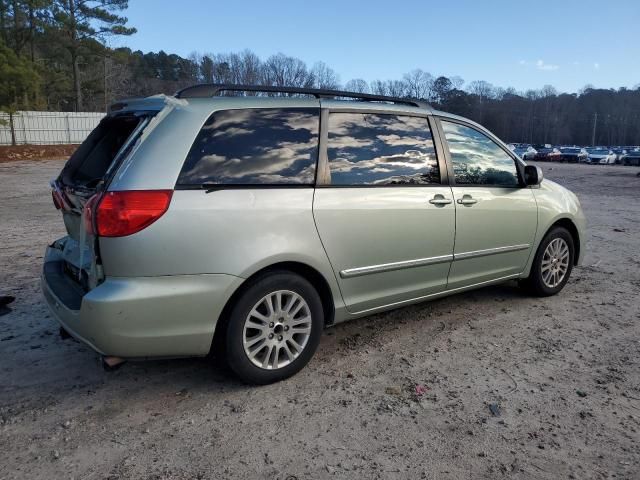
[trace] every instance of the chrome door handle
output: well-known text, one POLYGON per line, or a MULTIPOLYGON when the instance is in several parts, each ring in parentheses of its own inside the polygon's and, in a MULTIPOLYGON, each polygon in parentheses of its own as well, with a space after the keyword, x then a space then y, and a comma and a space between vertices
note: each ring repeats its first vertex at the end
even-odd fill
POLYGON ((433 197, 433 198, 429 200, 429 204, 430 203, 434 205, 441 205, 443 206, 452 203, 452 200, 446 198, 442 195, 438 194, 433 197))
POLYGON ((464 195, 461 199, 457 199, 457 203, 463 205, 472 205, 478 202, 477 201, 477 200, 472 198, 470 195, 464 195))

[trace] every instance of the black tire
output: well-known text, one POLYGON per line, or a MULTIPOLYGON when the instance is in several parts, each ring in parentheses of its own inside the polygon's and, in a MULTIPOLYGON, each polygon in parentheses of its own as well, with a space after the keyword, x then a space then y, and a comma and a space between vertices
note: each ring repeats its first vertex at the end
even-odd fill
POLYGON ((575 255, 575 248, 573 238, 569 231, 562 227, 553 227, 546 235, 541 242, 534 258, 529 277, 522 281, 522 285, 534 295, 543 297, 555 295, 561 291, 568 281, 572 271, 575 255), (551 242, 558 238, 562 239, 568 247, 569 251, 569 258, 567 270, 564 276, 558 285, 551 287, 544 282, 542 271, 542 264, 545 251, 551 242))
POLYGON ((226 359, 229 366, 241 380, 247 383, 261 385, 276 382, 292 376, 299 371, 310 361, 316 350, 321 337, 324 323, 324 314, 321 300, 317 290, 304 278, 289 271, 274 271, 251 282, 237 300, 232 308, 229 316, 225 334, 226 359), (311 327, 308 339, 305 346, 293 360, 282 368, 265 369, 254 364, 245 351, 243 342, 245 321, 256 304, 268 294, 283 290, 292 291, 300 296, 307 304, 311 318, 311 327))

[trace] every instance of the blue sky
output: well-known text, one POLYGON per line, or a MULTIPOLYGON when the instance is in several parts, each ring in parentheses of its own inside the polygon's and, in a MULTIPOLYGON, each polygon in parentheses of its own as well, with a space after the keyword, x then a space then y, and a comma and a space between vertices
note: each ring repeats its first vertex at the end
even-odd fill
POLYGON ((111 46, 128 46, 133 49, 173 52, 185 56, 195 51, 218 53, 251 49, 263 58, 278 52, 300 58, 310 64, 322 60, 338 72, 343 83, 353 78, 393 80, 416 67, 436 75, 461 76, 465 81, 484 80, 501 87, 514 86, 518 91, 550 84, 562 91, 573 92, 588 84, 603 88, 640 85, 640 0, 613 0, 463 1, 371 0, 359 2, 346 0, 268 1, 238 0, 225 2, 210 0, 130 0, 126 15, 139 32, 130 38, 111 40, 111 46))

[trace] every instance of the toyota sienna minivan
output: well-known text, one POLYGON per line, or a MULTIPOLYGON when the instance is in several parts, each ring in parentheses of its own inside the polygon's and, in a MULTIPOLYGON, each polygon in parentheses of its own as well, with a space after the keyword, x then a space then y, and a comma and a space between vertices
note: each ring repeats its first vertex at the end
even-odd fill
POLYGON ((89 345, 111 365, 127 359, 208 355, 212 349, 223 352, 232 370, 246 382, 262 385, 296 374, 312 357, 324 328, 342 321, 509 280, 517 280, 536 296, 558 294, 583 256, 585 220, 578 200, 572 192, 543 177, 540 168, 526 165, 502 141, 474 122, 412 100, 328 90, 196 84, 171 97, 159 96, 118 102, 72 156, 52 184, 53 202, 62 214, 68 235, 53 242, 47 249, 42 278, 44 297, 64 332, 89 345))

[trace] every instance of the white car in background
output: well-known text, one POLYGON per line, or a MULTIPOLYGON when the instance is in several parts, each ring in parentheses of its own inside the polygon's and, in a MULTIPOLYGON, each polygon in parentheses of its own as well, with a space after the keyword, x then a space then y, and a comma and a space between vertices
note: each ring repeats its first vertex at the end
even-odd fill
POLYGON ((618 155, 611 150, 610 150, 608 154, 604 157, 600 159, 599 164, 604 165, 612 165, 616 164, 617 156, 618 155))
POLYGON ((531 145, 521 144, 509 144, 509 148, 517 155, 524 160, 534 160, 537 152, 531 145))
POLYGON ((600 164, 601 160, 606 158, 612 153, 609 149, 605 147, 588 147, 584 149, 587 155, 586 158, 586 163, 595 164, 600 164))
POLYGON ((531 146, 529 146, 522 156, 523 160, 534 160, 537 153, 537 150, 531 146))

